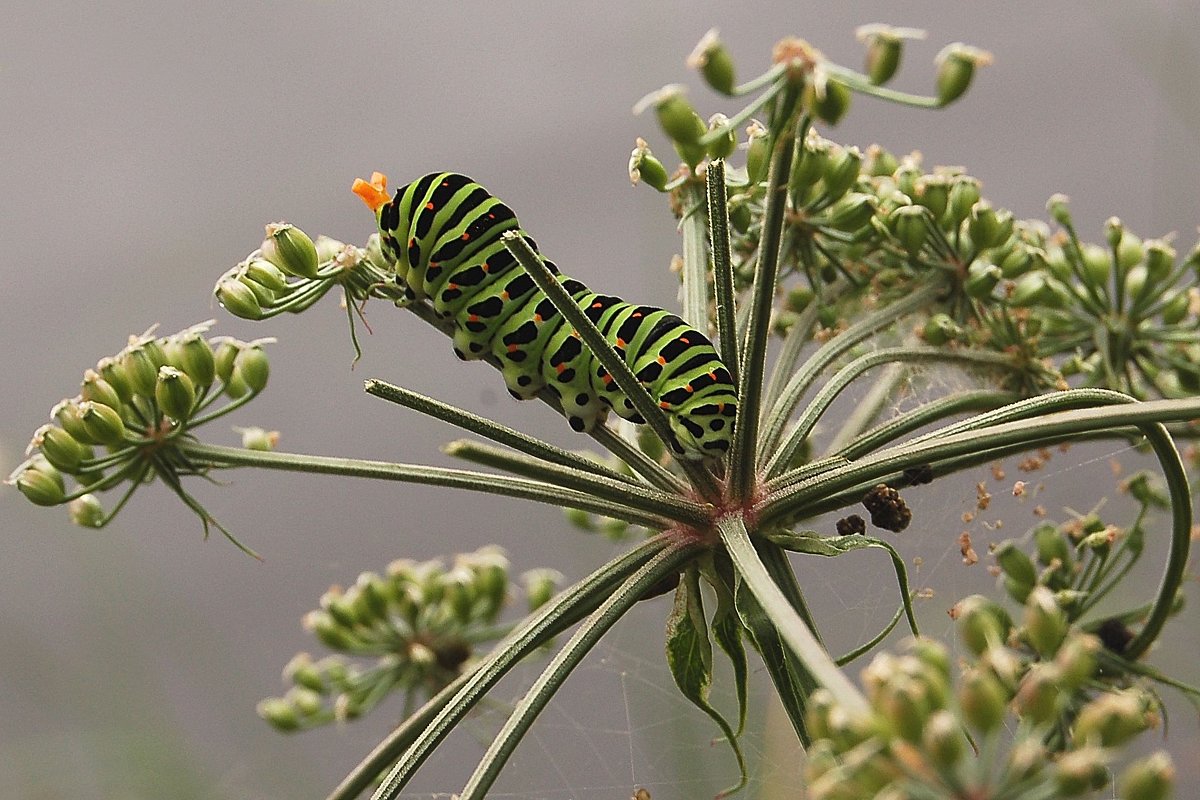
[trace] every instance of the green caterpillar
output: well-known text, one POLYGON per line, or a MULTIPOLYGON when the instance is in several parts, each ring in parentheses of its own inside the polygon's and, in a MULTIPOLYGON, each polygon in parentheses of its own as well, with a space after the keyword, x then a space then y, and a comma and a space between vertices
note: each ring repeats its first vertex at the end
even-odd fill
MULTIPOLYGON (((376 214, 383 253, 395 266, 395 281, 406 297, 399 304, 428 301, 437 314, 454 321, 454 351, 461 359, 498 358, 509 392, 518 399, 529 399, 544 387, 554 392, 573 430, 588 431, 605 417, 609 408, 625 419, 643 423, 629 400, 501 242, 502 233, 521 229, 511 209, 470 178, 456 173, 431 173, 387 195, 386 176, 376 172, 370 181, 356 180, 353 189, 376 214)), ((668 417, 675 440, 669 443, 676 455, 691 459, 720 458, 728 450, 736 415, 737 395, 731 377, 708 338, 662 308, 629 304, 617 297, 597 294, 578 281, 561 275, 551 261, 544 262, 630 367, 668 417)), ((523 237, 536 252, 536 244, 522 232, 523 237)))

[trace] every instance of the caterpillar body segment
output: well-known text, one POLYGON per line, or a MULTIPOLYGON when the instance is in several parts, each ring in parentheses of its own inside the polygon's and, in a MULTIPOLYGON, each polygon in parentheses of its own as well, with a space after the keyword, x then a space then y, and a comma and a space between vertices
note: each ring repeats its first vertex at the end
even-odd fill
MULTIPOLYGON (((586 432, 604 419, 609 409, 633 422, 644 422, 627 397, 573 329, 503 245, 501 235, 517 230, 536 253, 536 243, 522 231, 513 210, 465 175, 433 172, 387 195, 386 177, 376 172, 370 181, 355 181, 354 190, 376 214, 383 253, 395 266, 395 281, 404 294, 398 305, 427 301, 437 314, 454 322, 454 352, 463 360, 495 356, 511 395, 528 400, 544 388, 556 395, 572 428, 586 432)), ((691 459, 721 458, 729 448, 737 410, 736 388, 708 338, 671 313, 658 307, 631 304, 618 297, 596 293, 581 282, 562 275, 552 261, 542 260, 627 364, 668 418, 676 441, 668 443, 677 455, 691 459)))

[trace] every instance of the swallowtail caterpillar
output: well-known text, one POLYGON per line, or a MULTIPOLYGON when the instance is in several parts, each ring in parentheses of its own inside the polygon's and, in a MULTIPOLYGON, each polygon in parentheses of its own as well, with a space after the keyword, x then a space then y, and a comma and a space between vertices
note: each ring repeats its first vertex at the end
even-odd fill
MULTIPOLYGON (((612 378, 500 240, 506 231, 517 231, 536 252, 538 247, 521 229, 513 211, 472 179, 456 173, 431 173, 388 194, 386 176, 375 172, 370 181, 356 180, 353 189, 376 214, 383 255, 394 265, 396 286, 404 295, 398 306, 427 301, 439 315, 454 322, 454 351, 461 359, 496 357, 511 395, 527 400, 546 387, 557 397, 572 429, 585 432, 603 420, 609 408, 632 422, 644 422, 612 378)), ((737 407, 736 387, 709 339, 673 314, 656 307, 630 304, 615 296, 597 294, 580 282, 562 275, 550 260, 542 260, 621 356, 668 417, 675 441, 668 443, 678 456, 694 460, 721 458, 729 448, 737 407)))

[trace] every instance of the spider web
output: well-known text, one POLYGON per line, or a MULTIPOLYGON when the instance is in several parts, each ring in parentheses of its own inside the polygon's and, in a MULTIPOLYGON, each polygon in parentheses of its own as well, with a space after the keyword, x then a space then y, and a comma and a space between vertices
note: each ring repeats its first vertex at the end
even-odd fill
MULTIPOLYGON (((520 800, 624 800, 643 788, 655 799, 714 797, 738 780, 737 764, 715 725, 678 693, 663 656, 663 627, 671 608, 669 596, 638 604, 574 672, 531 729, 488 796, 520 800)), ((976 592, 999 598, 988 549, 1002 540, 1021 537, 1044 519, 1060 523, 1102 505, 1105 519, 1122 526, 1133 520, 1133 505, 1117 491, 1121 479, 1136 469, 1154 468, 1154 459, 1121 442, 1102 442, 1024 454, 901 490, 913 513, 913 524, 901 534, 870 530, 894 545, 906 563, 921 633, 943 640, 957 656, 960 649, 947 611, 958 599, 976 592)), ((897 612, 900 595, 889 558, 880 550, 863 550, 833 559, 793 555, 793 565, 829 649, 836 657, 873 638, 897 612)), ((757 800, 804 797, 802 754, 759 658, 747 645, 751 684, 747 727, 740 740, 751 777, 740 796, 757 800)), ((960 379, 938 370, 910 372, 881 416, 886 417, 912 407, 920 398, 961 388, 960 379)), ((463 776, 452 782, 456 789, 499 729, 512 705, 497 702, 468 725, 475 745, 455 767, 463 776)), ((732 674, 724 655, 714 647, 713 704, 735 724, 737 714, 732 674)), ((448 800, 452 793, 433 790, 418 776, 402 796, 411 800, 448 800)), ((862 509, 847 509, 800 525, 831 536, 836 518, 862 509)), ((838 403, 850 406, 863 400, 869 380, 855 384, 838 403)), ((544 660, 522 667, 516 682, 530 684, 544 660)), ((903 621, 883 644, 892 648, 909 633, 903 621)), ((524 690, 508 681, 495 696, 517 698, 524 690)), ((1147 570, 1160 568, 1159 551, 1151 544, 1147 570)), ((847 668, 855 679, 871 655, 847 668)), ((1151 583, 1137 589, 1147 599, 1151 583)))

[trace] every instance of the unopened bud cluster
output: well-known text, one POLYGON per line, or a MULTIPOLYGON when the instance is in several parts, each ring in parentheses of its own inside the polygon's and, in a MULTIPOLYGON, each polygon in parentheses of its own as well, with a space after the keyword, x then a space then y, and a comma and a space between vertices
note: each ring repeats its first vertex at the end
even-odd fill
MULTIPOLYGON (((440 561, 395 560, 383 574, 364 572, 350 588, 333 587, 322 596, 319 608, 305 615, 303 625, 334 653, 319 660, 300 652, 284 669, 284 681, 291 685, 283 695, 262 700, 257 712, 278 730, 292 731, 355 718, 368 712, 394 691, 405 692, 413 700, 429 697, 462 673, 478 648, 502 637, 508 629, 500 623, 500 613, 515 591, 507 557, 500 548, 490 547, 457 556, 450 567, 440 561)), ((563 577, 553 570, 538 569, 519 577, 530 612, 550 601, 563 577)))
MULTIPOLYGON (((738 142, 737 126, 728 121, 734 116, 743 120, 756 107, 764 108, 772 132, 777 135, 801 113, 825 124, 835 124, 846 114, 854 91, 867 91, 891 79, 899 67, 905 39, 924 37, 921 31, 884 25, 869 25, 859 29, 859 38, 867 47, 865 75, 829 63, 823 54, 807 42, 794 37, 784 38, 773 47, 771 71, 750 81, 744 89, 737 86, 734 60, 714 28, 704 35, 687 60, 688 67, 696 70, 710 89, 727 97, 738 97, 756 89, 763 91, 753 105, 734 115, 714 114, 706 121, 687 96, 686 87, 674 83, 644 97, 634 108, 636 114, 653 109, 663 133, 693 174, 706 159, 726 159, 739 145, 749 147, 746 171, 752 185, 763 178, 761 153, 753 152, 760 145, 751 133, 746 142, 738 142)), ((937 60, 937 104, 948 104, 966 91, 976 68, 991 60, 985 52, 956 43, 945 48, 937 60)), ((635 184, 641 180, 663 192, 670 187, 661 164, 641 139, 630 161, 630 175, 635 184)), ((911 102, 927 105, 930 98, 911 98, 911 102)))
MULTIPOLYGON (((1078 697, 1094 674, 1096 641, 1077 633, 1062 641, 1050 660, 1039 660, 1006 645, 1008 616, 984 598, 967 598, 957 619, 969 656, 955 677, 950 654, 941 643, 924 639, 911 640, 899 654, 880 653, 863 672, 862 680, 869 707, 865 713, 849 713, 823 688, 812 696, 806 719, 813 740, 805 768, 806 789, 813 800, 875 800, 879 798, 1038 797, 1111 797, 1111 765, 1118 760, 1119 748, 1158 723, 1157 704, 1151 693, 1134 689, 1104 692, 1080 704, 1078 697)), ((1171 761, 1162 753, 1129 765, 1118 781, 1120 800, 1157 800, 1170 796, 1171 761)))
POLYGON ((96 494, 128 483, 129 492, 148 477, 163 476, 171 486, 177 477, 200 469, 177 455, 172 445, 187 431, 247 402, 265 388, 270 370, 262 345, 266 340, 243 342, 227 337, 208 337, 209 321, 168 336, 156 337, 152 331, 131 337, 127 346, 84 372, 78 394, 53 406, 50 423, 37 429, 27 449, 27 457, 6 480, 35 504, 49 506, 68 504, 71 520, 84 527, 101 527, 110 520, 96 494))
POLYGON ((390 268, 379 249, 378 234, 372 237, 366 248, 355 247, 325 236, 318 236, 315 241, 299 228, 287 223, 268 224, 262 246, 220 277, 214 289, 214 296, 225 309, 236 316, 252 320, 262 320, 284 312, 298 313, 310 307, 335 286, 342 286, 348 302, 361 303, 374 294, 385 293, 390 268))

